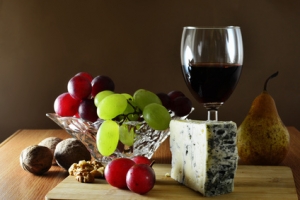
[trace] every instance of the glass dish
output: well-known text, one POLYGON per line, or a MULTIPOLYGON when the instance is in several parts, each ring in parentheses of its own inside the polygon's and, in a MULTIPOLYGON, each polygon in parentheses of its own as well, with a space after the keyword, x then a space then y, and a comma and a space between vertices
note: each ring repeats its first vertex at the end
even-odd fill
MULTIPOLYGON (((130 126, 135 126, 140 128, 136 128, 136 135, 134 143, 132 147, 129 147, 119 142, 118 148, 116 149, 114 153, 109 156, 105 156, 101 155, 97 148, 96 141, 96 135, 99 127, 102 124, 103 120, 99 120, 93 123, 80 118, 72 117, 61 117, 54 113, 48 113, 45 115, 52 120, 73 137, 81 141, 87 148, 90 152, 93 158, 103 163, 107 163, 115 158, 122 157, 126 157, 130 158, 136 155, 142 155, 150 159, 159 147, 167 138, 170 134, 169 128, 162 131, 154 130, 148 126, 145 122, 139 122, 135 121, 125 122, 130 126)), ((188 116, 180 117, 182 119, 186 119, 188 116)), ((174 116, 173 117, 171 113, 172 118, 179 118, 174 116)))

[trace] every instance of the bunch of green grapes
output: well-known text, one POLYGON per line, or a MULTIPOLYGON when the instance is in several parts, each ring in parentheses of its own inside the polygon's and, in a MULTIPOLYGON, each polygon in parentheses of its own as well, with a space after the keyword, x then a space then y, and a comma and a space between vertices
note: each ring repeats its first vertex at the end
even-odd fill
POLYGON ((109 156, 114 152, 118 145, 119 141, 128 146, 132 146, 135 138, 135 127, 123 122, 131 121, 144 120, 149 126, 151 128, 155 130, 164 130, 168 128, 171 120, 170 114, 167 108, 161 104, 162 102, 158 95, 144 89, 139 89, 132 95, 123 92, 122 94, 107 90, 100 92, 95 96, 94 101, 97 108, 97 114, 99 118, 104 120, 97 133, 97 146, 100 153, 105 156, 109 156))

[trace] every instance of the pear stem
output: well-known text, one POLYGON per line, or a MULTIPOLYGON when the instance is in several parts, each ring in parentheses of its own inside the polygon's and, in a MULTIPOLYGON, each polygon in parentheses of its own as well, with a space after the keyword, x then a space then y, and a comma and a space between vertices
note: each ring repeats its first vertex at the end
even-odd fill
POLYGON ((267 87, 268 81, 272 78, 276 77, 277 76, 279 72, 278 71, 276 72, 269 77, 268 78, 265 82, 264 85, 264 89, 262 90, 267 91, 267 87))

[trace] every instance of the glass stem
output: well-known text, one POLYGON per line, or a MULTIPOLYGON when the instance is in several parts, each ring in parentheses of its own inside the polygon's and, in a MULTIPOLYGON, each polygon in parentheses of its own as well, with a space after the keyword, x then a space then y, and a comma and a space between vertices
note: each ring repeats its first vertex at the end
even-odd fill
POLYGON ((215 102, 211 103, 204 103, 204 107, 206 108, 208 113, 207 116, 207 121, 218 121, 218 111, 219 107, 224 103, 222 102, 215 102))
POLYGON ((209 121, 218 121, 218 110, 208 110, 207 119, 209 121))

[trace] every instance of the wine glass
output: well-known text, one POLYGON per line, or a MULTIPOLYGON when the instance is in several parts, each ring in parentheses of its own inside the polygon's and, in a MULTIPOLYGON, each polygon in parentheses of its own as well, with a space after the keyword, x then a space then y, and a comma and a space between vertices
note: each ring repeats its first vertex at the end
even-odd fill
POLYGON ((184 27, 181 42, 181 56, 182 70, 185 81, 191 93, 198 101, 204 105, 208 112, 207 120, 218 121, 218 109, 230 96, 234 90, 238 82, 242 70, 243 60, 243 45, 240 27, 234 26, 227 26, 225 27, 184 27))

